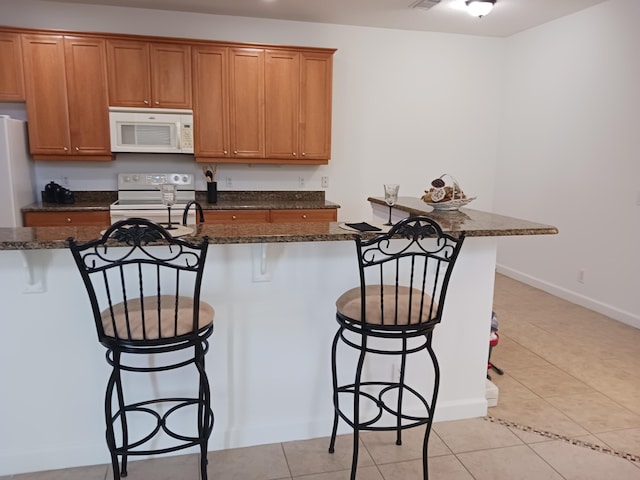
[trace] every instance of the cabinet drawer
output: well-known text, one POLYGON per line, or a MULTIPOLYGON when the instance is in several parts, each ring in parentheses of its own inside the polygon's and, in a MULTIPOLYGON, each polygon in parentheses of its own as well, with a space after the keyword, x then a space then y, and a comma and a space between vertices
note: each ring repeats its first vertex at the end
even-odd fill
POLYGON ((57 211, 53 212, 26 212, 23 214, 25 227, 52 226, 63 226, 67 225, 82 226, 106 226, 110 225, 110 216, 108 211, 94 211, 90 212, 68 211, 57 211))
POLYGON ((328 209, 295 209, 273 210, 271 212, 271 222, 276 223, 318 222, 333 222, 337 220, 337 210, 333 208, 328 209))
POLYGON ((220 224, 225 223, 269 223, 269 210, 218 210, 214 211, 204 211, 205 223, 216 223, 220 224))

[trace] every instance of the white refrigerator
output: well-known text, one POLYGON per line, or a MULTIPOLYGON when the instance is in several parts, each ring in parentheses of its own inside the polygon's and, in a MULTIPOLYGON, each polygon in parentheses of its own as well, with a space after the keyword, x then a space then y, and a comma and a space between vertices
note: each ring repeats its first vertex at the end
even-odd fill
POLYGON ((34 165, 28 151, 26 121, 13 119, 5 115, 0 115, 0 227, 23 227, 21 208, 32 203, 36 202, 36 197, 34 181, 34 165))

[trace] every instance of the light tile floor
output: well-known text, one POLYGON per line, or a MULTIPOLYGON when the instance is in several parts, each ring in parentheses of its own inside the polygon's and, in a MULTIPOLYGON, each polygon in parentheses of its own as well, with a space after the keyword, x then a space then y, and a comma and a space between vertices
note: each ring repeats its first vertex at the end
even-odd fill
MULTIPOLYGON (((500 325, 500 342, 493 350, 491 360, 505 372, 503 376, 490 372, 500 391, 498 405, 490 409, 488 418, 435 423, 429 450, 430 479, 435 480, 591 480, 640 480, 640 331, 547 294, 501 275, 497 275, 494 306, 500 325)), ((209 453, 209 479, 217 480, 348 480, 352 437, 340 436, 333 456, 327 453, 328 439, 324 438, 213 452, 209 453)), ((420 430, 406 431, 403 447, 395 446, 392 432, 363 434, 358 480, 420 480, 420 430)), ((192 454, 130 463, 128 480, 198 479, 198 455, 192 454)), ((21 480, 111 480, 110 466, 96 466, 2 477, 21 480)))

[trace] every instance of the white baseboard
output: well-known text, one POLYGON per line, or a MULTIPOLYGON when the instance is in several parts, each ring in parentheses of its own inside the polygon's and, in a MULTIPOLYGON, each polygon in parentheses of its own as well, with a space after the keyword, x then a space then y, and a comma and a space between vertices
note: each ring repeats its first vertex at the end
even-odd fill
POLYGON ((636 328, 640 328, 640 316, 631 313, 612 306, 584 296, 575 292, 545 281, 539 279, 502 265, 497 264, 496 269, 497 272, 504 275, 568 301, 575 304, 579 305, 636 328))
MULTIPOLYGON (((209 446, 209 450, 217 450, 233 448, 239 448, 257 445, 326 437, 330 436, 334 417, 327 417, 311 423, 296 423, 269 425, 247 429, 230 429, 222 436, 218 437, 218 441, 212 437, 209 446)), ((485 396, 475 399, 467 399, 459 401, 438 401, 434 422, 438 422, 471 418, 483 417, 487 415, 488 404, 485 396)), ((353 430, 340 419, 338 434, 348 434, 353 430)), ((420 415, 424 412, 420 410, 413 411, 409 410, 403 413, 420 415)))

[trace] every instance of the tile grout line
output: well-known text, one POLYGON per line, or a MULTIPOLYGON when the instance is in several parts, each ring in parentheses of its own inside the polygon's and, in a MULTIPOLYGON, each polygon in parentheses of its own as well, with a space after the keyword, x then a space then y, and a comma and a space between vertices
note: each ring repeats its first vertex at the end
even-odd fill
POLYGON ((607 447, 603 447, 599 445, 575 439, 569 437, 523 425, 510 421, 499 419, 491 416, 487 416, 483 418, 490 422, 499 424, 508 427, 516 428, 523 431, 540 435, 555 440, 559 440, 574 445, 590 449, 596 451, 628 460, 633 462, 640 463, 640 456, 629 453, 616 450, 607 447))

